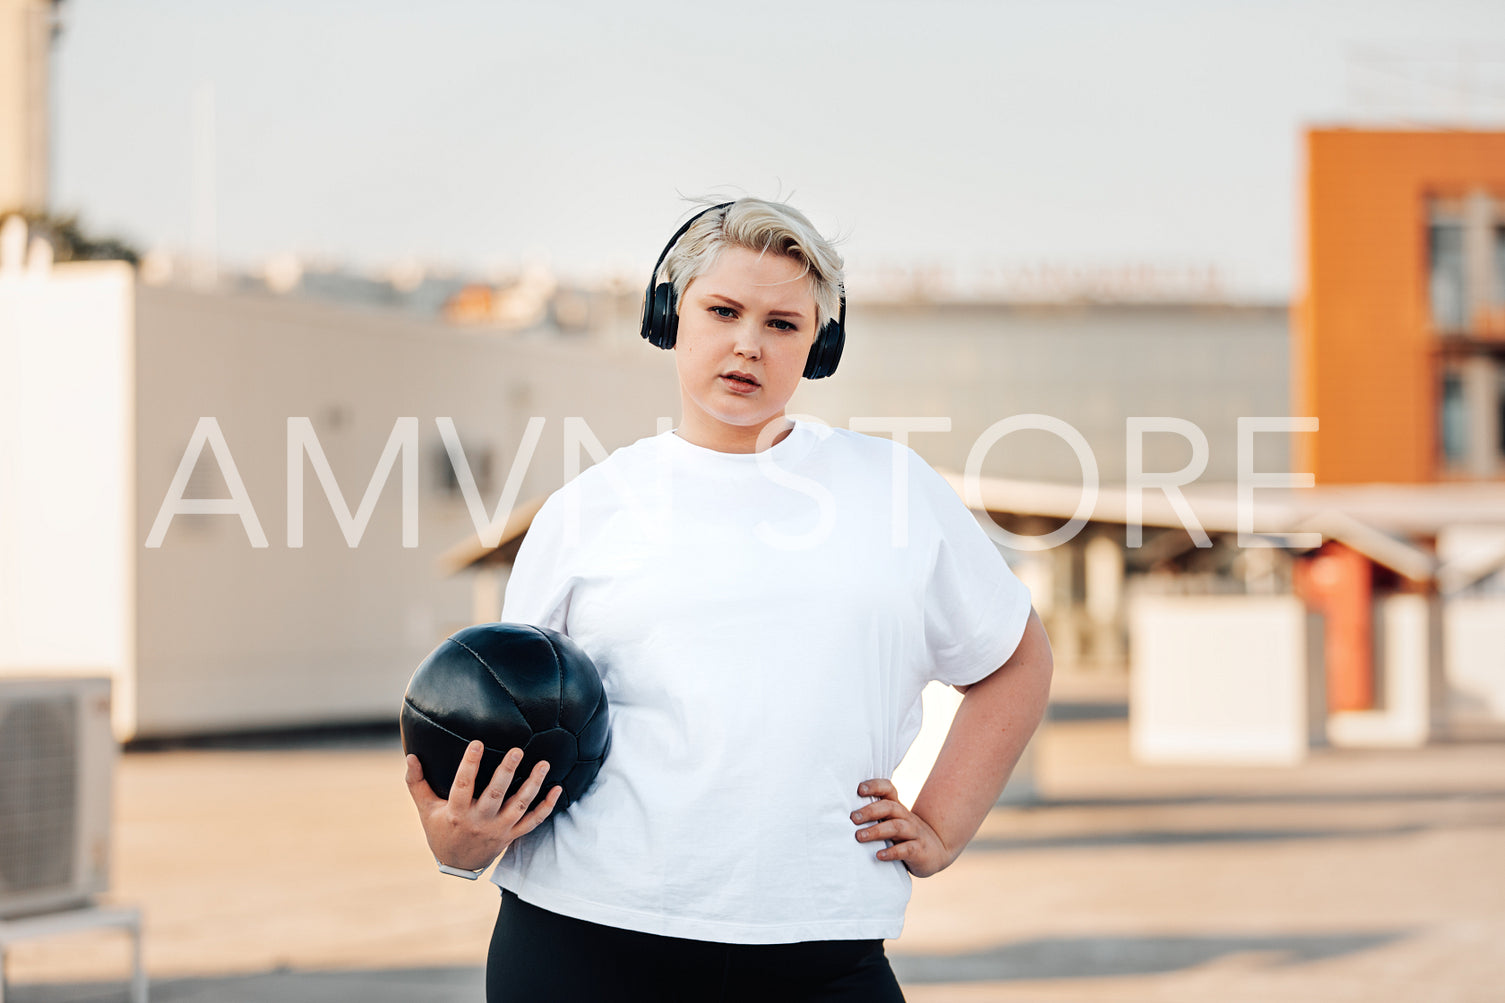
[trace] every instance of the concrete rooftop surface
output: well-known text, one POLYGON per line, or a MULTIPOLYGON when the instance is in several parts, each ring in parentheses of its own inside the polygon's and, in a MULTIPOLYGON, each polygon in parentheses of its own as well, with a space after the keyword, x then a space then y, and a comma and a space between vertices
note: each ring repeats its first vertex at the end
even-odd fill
MULTIPOLYGON (((996 809, 958 862, 938 876, 915 882, 904 935, 886 946, 910 1003, 969 1001, 1296 1003, 1499 1003, 1505 993, 1505 743, 1456 743, 1403 751, 1319 750, 1300 768, 1152 767, 1130 763, 1122 704, 1093 702, 1093 689, 1062 680, 1051 719, 1036 738, 1040 804, 996 809)), ((142 907, 151 999, 163 1003, 481 1001, 486 948, 498 903, 496 887, 437 874, 404 786, 396 737, 128 752, 119 760, 112 901, 142 907)), ((10 949, 8 1003, 126 1000, 130 953, 123 933, 104 931, 22 942, 10 949)))

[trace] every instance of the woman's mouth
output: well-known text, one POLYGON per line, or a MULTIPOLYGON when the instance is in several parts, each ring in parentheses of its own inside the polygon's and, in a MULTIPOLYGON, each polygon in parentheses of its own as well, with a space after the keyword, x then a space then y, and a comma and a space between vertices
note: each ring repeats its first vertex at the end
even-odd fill
POLYGON ((719 378, 725 387, 733 392, 741 394, 748 394, 760 388, 760 383, 749 374, 738 371, 722 374, 719 378))

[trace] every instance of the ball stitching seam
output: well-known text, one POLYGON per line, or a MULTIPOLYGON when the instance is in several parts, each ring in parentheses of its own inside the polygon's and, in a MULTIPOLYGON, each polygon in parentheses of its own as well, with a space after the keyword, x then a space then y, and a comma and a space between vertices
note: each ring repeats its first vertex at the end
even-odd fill
POLYGON ((525 724, 532 730, 532 726, 529 722, 526 714, 506 684, 500 677, 494 668, 488 664, 480 654, 462 642, 452 637, 448 640, 470 653, 487 671, 517 709, 525 724))

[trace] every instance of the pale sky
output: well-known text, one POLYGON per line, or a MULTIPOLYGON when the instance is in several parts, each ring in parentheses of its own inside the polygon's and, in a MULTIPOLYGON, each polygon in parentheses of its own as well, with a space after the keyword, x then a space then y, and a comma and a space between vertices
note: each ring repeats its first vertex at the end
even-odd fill
MULTIPOLYGON (((193 241, 195 93, 214 94, 214 225, 221 261, 246 266, 283 251, 337 256, 359 266, 385 266, 409 256, 481 270, 542 259, 566 274, 645 273, 686 207, 678 195, 723 192, 789 197, 825 231, 840 234, 849 269, 895 264, 1216 266, 1235 295, 1268 299, 1290 294, 1298 270, 1300 129, 1376 117, 1353 54, 1376 51, 1411 58, 1463 52, 1495 71, 1480 87, 1505 105, 1505 4, 1465 0, 1261 3, 1220 0, 999 2, 806 0, 732 4, 639 2, 542 3, 291 0, 65 0, 55 66, 54 206, 145 247, 185 248, 193 241)), ((1427 107, 1464 107, 1459 96, 1433 90, 1427 107)))

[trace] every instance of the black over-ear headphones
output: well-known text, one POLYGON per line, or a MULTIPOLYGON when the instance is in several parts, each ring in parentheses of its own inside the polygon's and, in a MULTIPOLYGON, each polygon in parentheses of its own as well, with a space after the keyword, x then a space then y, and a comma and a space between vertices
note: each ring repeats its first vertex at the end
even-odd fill
MULTIPOLYGON (((672 282, 655 282, 665 259, 679 239, 700 216, 731 206, 733 202, 725 202, 705 209, 683 224, 670 239, 659 256, 650 277, 645 293, 640 335, 652 344, 663 349, 672 349, 676 342, 678 318, 677 296, 672 282)), ((817 379, 831 375, 837 367, 844 344, 845 299, 844 288, 841 292, 839 316, 823 325, 810 350, 803 373, 804 378, 817 379)))

